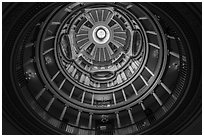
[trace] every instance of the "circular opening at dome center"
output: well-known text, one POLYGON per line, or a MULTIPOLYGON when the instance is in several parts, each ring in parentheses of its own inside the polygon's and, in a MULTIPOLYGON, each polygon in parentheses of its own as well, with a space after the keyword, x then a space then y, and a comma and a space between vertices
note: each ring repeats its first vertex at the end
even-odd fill
POLYGON ((92 35, 94 41, 98 44, 104 44, 109 40, 110 36, 110 32, 107 27, 103 26, 98 26, 94 28, 92 35))
POLYGON ((97 32, 97 37, 101 39, 102 39, 106 36, 106 32, 102 29, 99 29, 97 32))

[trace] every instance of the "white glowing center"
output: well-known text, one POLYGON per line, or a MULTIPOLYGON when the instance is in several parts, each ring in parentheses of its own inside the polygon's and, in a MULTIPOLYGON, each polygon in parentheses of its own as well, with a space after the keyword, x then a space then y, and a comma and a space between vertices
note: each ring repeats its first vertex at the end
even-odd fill
POLYGON ((94 41, 98 44, 105 44, 110 38, 110 34, 111 36, 109 29, 107 27, 103 26, 98 26, 96 27, 95 27, 92 33, 92 37, 94 41))
POLYGON ((97 36, 100 38, 104 38, 106 35, 105 31, 102 29, 101 29, 97 31, 97 36))

